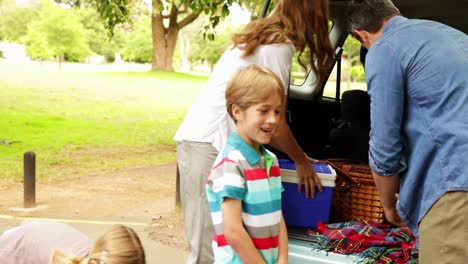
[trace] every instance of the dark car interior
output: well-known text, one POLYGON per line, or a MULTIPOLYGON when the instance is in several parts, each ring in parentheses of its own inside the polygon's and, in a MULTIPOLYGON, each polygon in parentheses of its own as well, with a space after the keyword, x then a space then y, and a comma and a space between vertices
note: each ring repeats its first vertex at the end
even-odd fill
MULTIPOLYGON (((350 158, 367 162, 368 136, 370 127, 369 122, 369 100, 366 93, 362 91, 347 91, 341 94, 340 89, 340 69, 342 48, 348 36, 345 13, 349 0, 330 0, 330 18, 332 25, 330 33, 330 40, 336 51, 336 91, 332 97, 323 95, 323 88, 325 84, 319 86, 315 82, 315 77, 310 71, 302 85, 291 84, 289 89, 288 104, 288 122, 292 131, 300 145, 309 156, 317 159, 336 158, 350 158)), ((468 33, 468 20, 466 16, 468 9, 468 0, 416 0, 410 1, 396 0, 393 1, 403 15, 408 18, 427 19, 434 20, 451 26, 465 33, 468 33)), ((271 10, 270 1, 266 1, 264 10, 271 10)), ((282 153, 276 152, 281 158, 286 156, 282 153)))

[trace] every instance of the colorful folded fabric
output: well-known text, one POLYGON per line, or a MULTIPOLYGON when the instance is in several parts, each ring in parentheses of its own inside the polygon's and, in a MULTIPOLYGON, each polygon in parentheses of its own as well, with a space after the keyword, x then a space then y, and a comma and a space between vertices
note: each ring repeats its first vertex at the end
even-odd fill
POLYGON ((358 220, 349 222, 329 224, 319 223, 316 229, 307 231, 308 235, 312 236, 318 243, 313 244, 313 248, 317 250, 324 250, 342 254, 352 254, 357 257, 359 263, 409 263, 411 264, 418 263, 418 240, 407 227, 403 227, 391 228, 391 226, 371 221, 358 220))

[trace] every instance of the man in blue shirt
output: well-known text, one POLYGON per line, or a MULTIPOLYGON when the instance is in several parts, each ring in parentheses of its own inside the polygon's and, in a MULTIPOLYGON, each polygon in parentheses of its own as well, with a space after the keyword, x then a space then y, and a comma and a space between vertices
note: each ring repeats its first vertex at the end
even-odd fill
POLYGON ((350 31, 368 51, 365 62, 368 91, 371 98, 371 123, 369 161, 380 196, 387 220, 396 225, 408 225, 416 235, 420 234, 420 263, 465 263, 468 258, 468 99, 468 38, 466 34, 450 27, 433 21, 408 19, 402 16, 390 0, 353 0, 348 11, 350 31))

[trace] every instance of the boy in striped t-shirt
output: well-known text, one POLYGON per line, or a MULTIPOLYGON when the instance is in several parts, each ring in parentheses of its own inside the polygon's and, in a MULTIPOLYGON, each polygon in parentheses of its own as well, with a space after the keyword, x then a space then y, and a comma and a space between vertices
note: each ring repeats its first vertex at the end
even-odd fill
POLYGON ((231 134, 224 148, 219 154, 208 177, 206 191, 215 232, 213 243, 213 249, 216 263, 266 263, 270 264, 287 263, 288 247, 287 232, 281 209, 281 198, 282 186, 278 161, 274 154, 266 149, 263 145, 268 144, 279 122, 281 110, 284 106, 285 94, 282 83, 276 75, 266 68, 255 65, 251 65, 238 71, 229 83, 225 92, 227 111, 238 127, 236 133, 231 134))

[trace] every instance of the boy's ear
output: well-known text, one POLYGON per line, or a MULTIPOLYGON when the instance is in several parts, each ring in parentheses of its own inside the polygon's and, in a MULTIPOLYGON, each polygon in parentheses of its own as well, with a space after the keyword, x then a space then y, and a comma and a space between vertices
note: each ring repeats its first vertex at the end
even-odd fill
POLYGON ((231 107, 231 109, 233 116, 236 121, 239 121, 241 118, 241 114, 242 110, 238 105, 234 104, 231 107))

